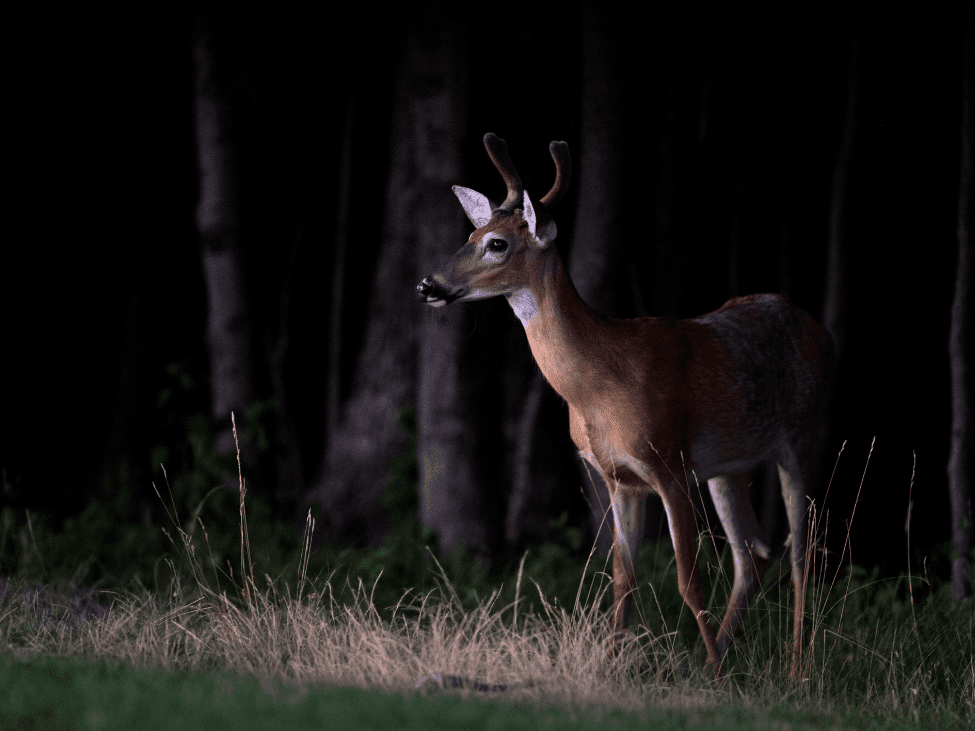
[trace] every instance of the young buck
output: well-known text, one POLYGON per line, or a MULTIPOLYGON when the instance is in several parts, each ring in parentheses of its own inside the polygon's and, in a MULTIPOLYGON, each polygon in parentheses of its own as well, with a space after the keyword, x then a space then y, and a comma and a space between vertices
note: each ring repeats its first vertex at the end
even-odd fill
POLYGON ((734 298, 714 312, 689 320, 647 317, 622 320, 608 319, 589 308, 578 295, 553 244, 557 232, 548 210, 565 193, 571 173, 567 143, 554 141, 548 146, 556 168, 555 184, 536 205, 523 188, 503 140, 490 133, 484 136, 484 146, 507 186, 507 196, 499 207, 474 190, 456 185, 453 190, 476 229, 451 259, 417 286, 419 299, 434 306, 504 295, 524 327, 539 369, 568 405, 571 437, 583 458, 601 475, 609 491, 614 526, 612 629, 615 647, 624 633, 635 580, 634 563, 642 537, 646 495, 652 491, 662 498, 674 546, 680 593, 696 619, 706 648, 708 667, 717 676, 723 675, 721 659, 771 559, 748 495, 749 469, 762 460, 776 461, 790 527, 795 602, 792 672, 799 673, 802 653, 809 495, 825 421, 834 364, 831 336, 806 313, 780 295, 768 294, 734 298), (716 633, 711 624, 697 564, 698 535, 689 485, 706 479, 734 558, 734 581, 726 613, 716 633))

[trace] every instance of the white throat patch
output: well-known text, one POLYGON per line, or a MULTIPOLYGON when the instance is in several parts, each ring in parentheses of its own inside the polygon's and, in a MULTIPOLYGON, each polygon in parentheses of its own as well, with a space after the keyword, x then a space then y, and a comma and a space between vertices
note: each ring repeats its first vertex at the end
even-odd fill
POLYGON ((505 296, 517 316, 524 326, 538 313, 538 303, 530 290, 526 288, 521 288, 505 296))

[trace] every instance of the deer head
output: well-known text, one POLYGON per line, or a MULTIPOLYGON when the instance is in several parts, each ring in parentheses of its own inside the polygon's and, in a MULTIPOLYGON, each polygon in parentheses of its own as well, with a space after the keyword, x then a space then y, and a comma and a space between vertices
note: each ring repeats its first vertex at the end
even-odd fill
POLYGON ((571 164, 567 143, 558 141, 550 142, 549 149, 556 166, 556 177, 551 189, 537 204, 533 204, 510 158, 505 141, 488 132, 483 138, 487 152, 506 184, 507 196, 498 207, 481 193, 462 186, 453 186, 453 191, 476 229, 465 244, 436 272, 425 278, 416 288, 420 300, 434 306, 442 306, 453 302, 480 299, 501 295, 507 296, 523 322, 522 312, 517 303, 533 271, 541 271, 539 259, 550 255, 554 250, 552 243, 556 236, 556 227, 548 208, 560 199, 567 188, 571 172, 571 164))

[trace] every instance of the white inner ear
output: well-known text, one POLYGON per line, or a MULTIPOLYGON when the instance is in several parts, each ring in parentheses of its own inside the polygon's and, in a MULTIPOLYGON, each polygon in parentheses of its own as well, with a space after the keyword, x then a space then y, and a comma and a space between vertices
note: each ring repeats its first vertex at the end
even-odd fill
POLYGON ((538 229, 537 224, 537 216, 527 191, 524 191, 523 198, 523 208, 522 215, 527 222, 530 233, 535 237, 539 244, 545 245, 555 239, 556 235, 556 228, 553 220, 538 229))
POLYGON ((456 185, 451 188, 460 202, 469 220, 478 228, 485 224, 491 219, 492 211, 492 207, 490 202, 487 197, 471 189, 456 185))
POLYGON ((523 209, 522 214, 528 225, 529 232, 532 236, 536 236, 536 215, 527 190, 523 190, 523 209))

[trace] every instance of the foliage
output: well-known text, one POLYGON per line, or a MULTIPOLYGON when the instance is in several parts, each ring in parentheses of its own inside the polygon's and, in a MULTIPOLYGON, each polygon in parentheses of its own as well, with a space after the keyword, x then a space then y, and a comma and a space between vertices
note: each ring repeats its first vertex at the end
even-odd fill
MULTIPOLYGON (((156 401, 160 440, 149 455, 159 482, 137 485, 124 462, 77 515, 59 519, 29 511, 18 512, 8 505, 0 509, 0 574, 46 584, 53 582, 117 589, 136 584, 152 590, 163 590, 171 578, 163 560, 166 555, 181 568, 186 568, 181 550, 168 552, 176 536, 182 533, 203 546, 210 565, 220 574, 232 575, 239 562, 240 498, 238 492, 223 487, 231 474, 236 481, 238 466, 233 456, 216 453, 217 421, 194 408, 204 387, 180 364, 169 365, 167 380, 156 401)), ((257 557, 272 571, 285 571, 300 547, 300 535, 296 528, 273 519, 269 503, 260 496, 248 496, 247 508, 252 520, 252 541, 257 557)), ((273 402, 256 402, 239 418, 241 443, 254 443, 260 453, 268 449, 266 419, 273 402)))

